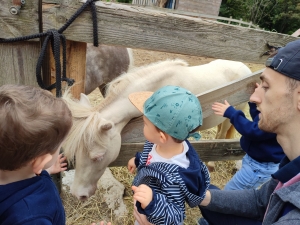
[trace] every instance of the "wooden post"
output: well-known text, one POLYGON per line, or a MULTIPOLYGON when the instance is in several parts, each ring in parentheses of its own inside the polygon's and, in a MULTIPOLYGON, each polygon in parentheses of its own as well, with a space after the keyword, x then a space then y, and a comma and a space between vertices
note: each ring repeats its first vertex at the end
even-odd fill
POLYGON ((248 27, 251 28, 252 24, 252 22, 251 20, 248 27))
MULTIPOLYGON (((87 44, 84 42, 67 41, 66 56, 67 54, 67 69, 66 74, 68 78, 71 78, 75 80, 75 82, 71 90, 72 95, 76 98, 80 98, 80 93, 84 93, 85 74, 86 72, 86 48, 87 44)), ((51 71, 51 83, 55 83, 55 63, 53 55, 52 54, 50 59, 51 71)), ((56 93, 54 89, 52 93, 56 93)), ((62 52, 61 55, 62 57, 62 52)))
POLYGON ((29 85, 38 87, 36 79, 36 74, 35 70, 37 61, 40 51, 40 47, 38 42, 29 42, 25 41, 25 42, 10 43, 6 43, 0 44, 0 85, 9 84, 18 84, 29 85))

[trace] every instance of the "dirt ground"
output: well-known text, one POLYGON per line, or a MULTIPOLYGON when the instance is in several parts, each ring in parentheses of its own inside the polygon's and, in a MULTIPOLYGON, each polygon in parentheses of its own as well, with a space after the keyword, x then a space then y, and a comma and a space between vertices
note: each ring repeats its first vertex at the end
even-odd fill
MULTIPOLYGON (((95 222, 101 220, 111 221, 113 225, 120 224, 125 225, 133 224, 132 207, 132 193, 130 188, 133 176, 129 174, 126 167, 113 167, 115 168, 110 168, 115 178, 121 182, 125 187, 125 191, 123 199, 129 213, 120 217, 113 216, 112 210, 109 210, 101 194, 102 190, 98 190, 95 195, 90 198, 88 202, 82 203, 77 200, 66 191, 63 191, 61 195, 65 206, 67 219, 67 225, 90 224, 91 222, 95 222)), ((198 65, 208 63, 215 59, 211 58, 191 56, 187 55, 182 55, 170 53, 133 49, 134 65, 136 66, 140 66, 155 62, 162 60, 179 58, 188 62, 190 66, 198 65)), ((236 170, 234 162, 227 161, 223 162, 216 162, 215 172, 211 172, 211 183, 212 183, 222 188, 232 176, 236 170)), ((198 208, 192 208, 187 207, 185 225, 190 225, 197 224, 197 220, 201 215, 198 208)), ((93 105, 97 105, 102 100, 102 96, 97 88, 88 97, 93 105)), ((213 139, 217 129, 213 128, 212 129, 202 132, 201 133, 203 139, 213 139)), ((258 64, 253 64, 245 63, 253 72, 264 68, 264 65, 258 64)))

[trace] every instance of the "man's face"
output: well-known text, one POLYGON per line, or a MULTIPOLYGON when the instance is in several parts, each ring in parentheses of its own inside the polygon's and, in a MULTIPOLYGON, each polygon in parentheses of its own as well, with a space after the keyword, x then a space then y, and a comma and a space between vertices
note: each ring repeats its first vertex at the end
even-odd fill
POLYGON ((260 77, 261 81, 260 85, 256 88, 254 93, 251 96, 249 101, 257 103, 257 109, 261 112, 259 116, 259 121, 258 125, 260 129, 269 132, 278 133, 282 129, 283 125, 287 124, 295 111, 296 111, 294 102, 294 98, 293 93, 290 93, 287 82, 287 77, 269 68, 266 68, 260 77))

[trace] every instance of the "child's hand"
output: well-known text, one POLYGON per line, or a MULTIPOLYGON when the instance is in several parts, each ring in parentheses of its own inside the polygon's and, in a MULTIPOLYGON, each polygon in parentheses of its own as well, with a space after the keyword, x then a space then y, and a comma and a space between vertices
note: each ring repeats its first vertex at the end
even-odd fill
POLYGON ((224 102, 225 104, 217 102, 213 103, 212 108, 212 109, 216 115, 223 116, 224 116, 224 114, 228 107, 230 107, 230 104, 225 100, 224 102))
POLYGON ((136 168, 135 161, 135 157, 131 158, 128 162, 128 168, 129 172, 133 174, 134 173, 136 168))
POLYGON ((141 206, 144 210, 147 207, 152 200, 153 198, 153 193, 151 188, 146 185, 142 184, 137 187, 136 186, 132 186, 132 189, 134 192, 133 198, 141 203, 141 206))
POLYGON ((52 166, 45 170, 50 174, 54 174, 67 170, 67 168, 66 157, 62 155, 64 154, 59 154, 59 155, 56 161, 52 166))

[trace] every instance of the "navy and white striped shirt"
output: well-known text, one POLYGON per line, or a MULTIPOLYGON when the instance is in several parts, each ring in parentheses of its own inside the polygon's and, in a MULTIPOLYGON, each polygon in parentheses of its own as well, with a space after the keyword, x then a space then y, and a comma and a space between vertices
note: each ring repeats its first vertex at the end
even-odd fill
POLYGON ((195 207, 199 205, 204 198, 210 183, 210 178, 208 170, 204 163, 200 160, 198 155, 190 143, 186 139, 189 149, 186 154, 186 155, 190 162, 189 167, 185 169, 177 165, 163 162, 156 162, 146 166, 146 163, 149 153, 152 149, 153 143, 146 141, 143 152, 136 154, 135 163, 137 167, 137 174, 133 181, 133 185, 138 186, 141 184, 145 184, 151 188, 153 192, 153 198, 149 205, 145 209, 141 209, 141 205, 138 201, 136 204, 138 212, 146 215, 149 222, 158 225, 176 225, 182 223, 185 218, 185 200, 189 205, 191 207, 195 207))

